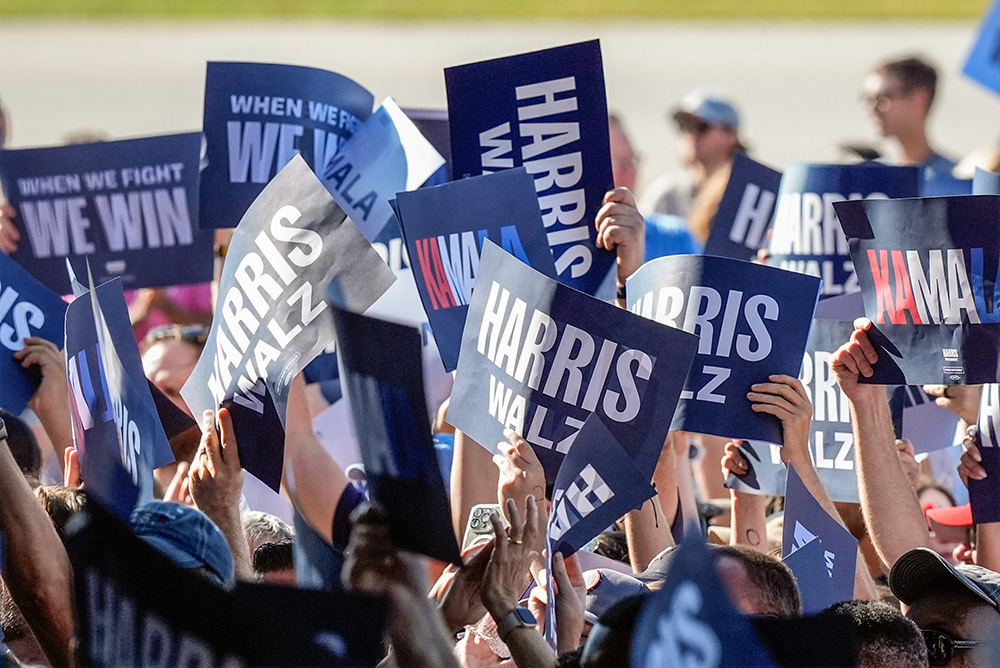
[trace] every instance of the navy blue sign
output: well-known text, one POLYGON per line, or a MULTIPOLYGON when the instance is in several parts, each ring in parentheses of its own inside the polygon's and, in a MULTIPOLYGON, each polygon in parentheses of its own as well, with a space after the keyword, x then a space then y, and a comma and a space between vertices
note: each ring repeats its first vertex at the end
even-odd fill
POLYGON ((982 460, 980 464, 987 473, 987 477, 981 481, 970 477, 968 481, 969 496, 974 522, 978 524, 1000 521, 1000 386, 992 382, 983 386, 978 421, 978 433, 976 444, 982 460))
POLYGON ((654 668, 666 666, 700 666, 715 668, 732 668, 752 666, 756 668, 778 668, 769 654, 761 644, 749 620, 738 612, 727 595, 714 565, 714 557, 697 531, 687 531, 687 537, 675 551, 663 588, 648 597, 640 614, 632 640, 630 665, 637 668, 654 668))
POLYGON ((0 405, 10 413, 20 414, 37 388, 40 378, 37 368, 24 369, 11 355, 24 347, 23 340, 28 337, 41 337, 62 347, 66 304, 61 298, 34 278, 7 256, 0 253, 0 343, 7 352, 0 356, 0 405))
POLYGON ((890 404, 895 414, 901 414, 901 419, 895 425, 896 437, 909 440, 913 445, 915 454, 920 454, 951 447, 961 440, 956 435, 959 418, 954 411, 937 405, 933 396, 927 394, 920 385, 896 386, 890 392, 890 404))
POLYGON ((727 187, 720 203, 705 245, 704 254, 751 261, 757 257, 757 250, 768 245, 768 234, 774 214, 777 194, 782 177, 781 173, 751 159, 744 153, 737 153, 734 157, 727 187))
POLYGON ((782 555, 797 578, 803 597, 804 613, 815 614, 835 603, 853 599, 855 570, 858 542, 839 522, 829 515, 803 484, 793 466, 789 466, 785 497, 785 508, 782 543, 782 555), (800 560, 786 561, 789 556, 817 541, 822 546, 821 550, 807 552, 800 560), (804 563, 805 567, 800 572, 794 569, 804 563), (822 565, 817 574, 816 564, 822 565))
POLYGON ((531 269, 490 242, 483 249, 478 284, 469 310, 448 417, 451 424, 494 453, 506 427, 516 431, 530 443, 545 468, 547 479, 553 480, 564 455, 570 450, 587 418, 594 413, 643 472, 658 460, 698 340, 692 335, 650 321, 562 285, 531 269))
POLYGON ((1000 244, 1000 197, 991 195, 840 202, 834 205, 847 235, 864 299, 866 316, 875 324, 869 334, 880 355, 873 376, 862 381, 879 384, 983 384, 997 381, 1000 339, 1000 293, 996 290, 1000 244))
POLYGON ((65 270, 65 259, 87 256, 98 284, 119 276, 125 288, 156 287, 211 281, 213 276, 212 234, 197 230, 200 133, 195 133, 37 149, 5 150, 0 161, 0 181, 11 204, 16 208, 22 237, 13 259, 58 295, 72 292, 65 270))
POLYGON ((438 465, 424 397, 421 358, 422 344, 419 330, 335 308, 334 313, 344 389, 350 400, 351 411, 363 459, 371 498, 386 512, 395 544, 401 548, 460 565, 462 561, 452 525, 450 507, 438 465))
POLYGON ((770 247, 768 264, 823 278, 822 298, 859 290, 847 242, 841 229, 833 202, 851 199, 915 197, 919 194, 919 171, 917 167, 890 166, 879 163, 870 162, 850 165, 791 164, 782 176, 770 247))
POLYGON ((88 488, 106 506, 126 519, 135 503, 153 499, 153 470, 174 460, 145 377, 120 283, 116 279, 86 293, 69 305, 66 314, 66 337, 67 375, 71 391, 71 405, 74 427, 74 443, 81 456, 81 471, 88 488))
POLYGON ((600 43, 596 40, 445 69, 451 139, 453 176, 457 179, 522 166, 532 175, 559 281, 593 295, 616 259, 613 252, 597 249, 595 220, 606 192, 613 187, 610 157, 608 117, 600 43))
POLYGON ((283 428, 288 388, 294 376, 335 339, 333 320, 323 295, 332 277, 337 277, 345 290, 347 305, 362 311, 372 304, 394 280, 392 273, 300 157, 296 157, 270 182, 243 217, 232 238, 220 282, 215 317, 202 355, 181 393, 194 415, 222 406, 231 409, 242 467, 277 492, 282 472, 283 428))
POLYGON ((272 178, 295 156, 300 154, 315 173, 320 174, 345 141, 372 113, 374 98, 364 87, 341 75, 313 68, 283 65, 228 62, 209 62, 207 68, 203 125, 207 164, 201 175, 200 225, 203 229, 235 227, 251 204, 272 178))
POLYGON ((699 336, 698 354, 687 379, 671 429, 738 438, 758 439, 781 444, 781 424, 777 417, 753 411, 746 395, 754 383, 766 382, 770 374, 798 375, 821 282, 813 277, 728 258, 701 256, 673 256, 656 259, 643 265, 626 283, 628 309, 632 312, 699 336))
POLYGON ((994 2, 984 17, 979 33, 963 68, 964 74, 994 92, 1000 95, 1000 3, 994 2))
POLYGON ((298 591, 277 592, 273 587, 241 583, 237 592, 227 592, 190 570, 180 568, 90 499, 68 530, 66 546, 74 572, 74 595, 80 655, 88 665, 116 668, 148 664, 222 666, 345 666, 374 665, 372 645, 378 647, 385 620, 385 605, 356 595, 298 591), (313 619, 303 620, 307 610, 313 619))
POLYGON ((656 493, 650 482, 654 470, 640 470, 621 443, 617 442, 599 415, 592 414, 581 427, 573 446, 563 460, 554 482, 547 534, 547 539, 552 548, 550 555, 558 551, 568 556, 578 550, 628 512, 639 507, 656 493))
POLYGON ((446 370, 453 371, 458 363, 462 332, 479 269, 481 249, 485 240, 490 239, 523 262, 550 277, 555 277, 553 259, 547 243, 532 179, 522 167, 406 193, 398 193, 396 204, 418 290, 446 370))
POLYGON ((444 160, 390 97, 344 144, 318 174, 338 204, 353 220, 367 239, 374 239, 394 215, 388 201, 398 192, 413 190, 419 187, 444 164, 444 160))

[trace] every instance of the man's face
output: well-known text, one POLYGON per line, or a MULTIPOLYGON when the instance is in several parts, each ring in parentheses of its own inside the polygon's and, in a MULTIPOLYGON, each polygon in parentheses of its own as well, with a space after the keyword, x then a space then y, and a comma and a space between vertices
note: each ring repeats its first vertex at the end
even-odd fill
POLYGON ((610 151, 613 175, 613 182, 615 187, 623 187, 634 191, 637 174, 637 157, 627 137, 620 127, 612 123, 609 128, 610 146, 610 151))
POLYGON ((971 607, 956 601, 954 596, 936 594, 917 601, 910 608, 906 615, 918 625, 922 631, 935 631, 943 634, 954 640, 984 641, 985 645, 968 648, 954 648, 950 662, 944 664, 950 668, 996 668, 1000 663, 1000 614, 996 609, 977 599, 970 593, 962 593, 972 599, 971 607))
POLYGON ((924 124, 927 112, 926 91, 911 90, 907 91, 900 80, 893 75, 873 71, 864 81, 862 101, 871 114, 882 137, 897 137, 913 131, 924 124))
POLYGON ((179 392, 197 364, 199 353, 195 347, 182 341, 164 340, 151 345, 142 356, 143 370, 148 379, 178 406, 190 415, 190 411, 179 392))

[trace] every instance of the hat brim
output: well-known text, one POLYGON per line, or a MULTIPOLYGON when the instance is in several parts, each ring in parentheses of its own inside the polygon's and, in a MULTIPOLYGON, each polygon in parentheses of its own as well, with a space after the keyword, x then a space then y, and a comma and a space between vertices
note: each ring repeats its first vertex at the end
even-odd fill
POLYGON ((703 118, 697 115, 687 111, 677 109, 671 114, 671 118, 678 124, 708 122, 703 118))
POLYGON ((996 610, 998 604, 984 592, 970 579, 956 569, 935 552, 927 548, 915 548, 901 556, 892 567, 889 576, 889 584, 892 592, 903 604, 910 605, 933 588, 934 583, 944 581, 958 582, 996 610))

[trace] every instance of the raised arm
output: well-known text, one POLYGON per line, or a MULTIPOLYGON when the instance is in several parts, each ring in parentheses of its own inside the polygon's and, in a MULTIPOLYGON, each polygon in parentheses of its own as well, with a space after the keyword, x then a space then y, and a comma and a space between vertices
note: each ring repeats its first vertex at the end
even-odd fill
MULTIPOLYGON (((766 536, 766 509, 769 497, 765 495, 748 493, 730 489, 732 508, 730 519, 731 532, 730 545, 744 545, 764 553, 769 552, 766 536)), ((730 441, 725 446, 722 462, 723 474, 745 475, 749 468, 746 460, 735 441, 730 441)))
POLYGON ((916 547, 931 547, 926 521, 915 492, 902 466, 896 447, 887 395, 884 386, 863 384, 858 381, 860 376, 870 377, 878 356, 867 335, 872 322, 860 318, 850 340, 835 353, 831 363, 839 384, 850 402, 855 445, 855 459, 862 510, 878 555, 885 565, 890 566, 905 552, 916 547))
POLYGON ((627 188, 616 188, 607 192, 603 200, 603 205, 596 217, 597 234, 596 243, 597 248, 616 251, 617 267, 617 284, 620 297, 616 301, 619 306, 625 307, 623 291, 625 280, 635 272, 643 263, 645 255, 645 220, 638 210, 634 196, 627 188))

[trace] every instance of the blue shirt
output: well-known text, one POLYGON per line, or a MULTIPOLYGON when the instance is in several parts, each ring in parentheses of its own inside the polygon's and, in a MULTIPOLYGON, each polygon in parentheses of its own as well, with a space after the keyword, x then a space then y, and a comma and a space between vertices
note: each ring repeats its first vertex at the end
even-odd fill
POLYGON ((655 213, 648 216, 645 221, 646 232, 645 251, 645 261, 660 257, 683 254, 700 254, 704 248, 693 237, 687 229, 687 223, 679 216, 655 213))
POLYGON ((932 153, 931 157, 919 165, 921 172, 921 196, 931 196, 962 195, 971 194, 971 181, 956 178, 952 175, 952 171, 955 166, 956 162, 938 153, 932 153))

